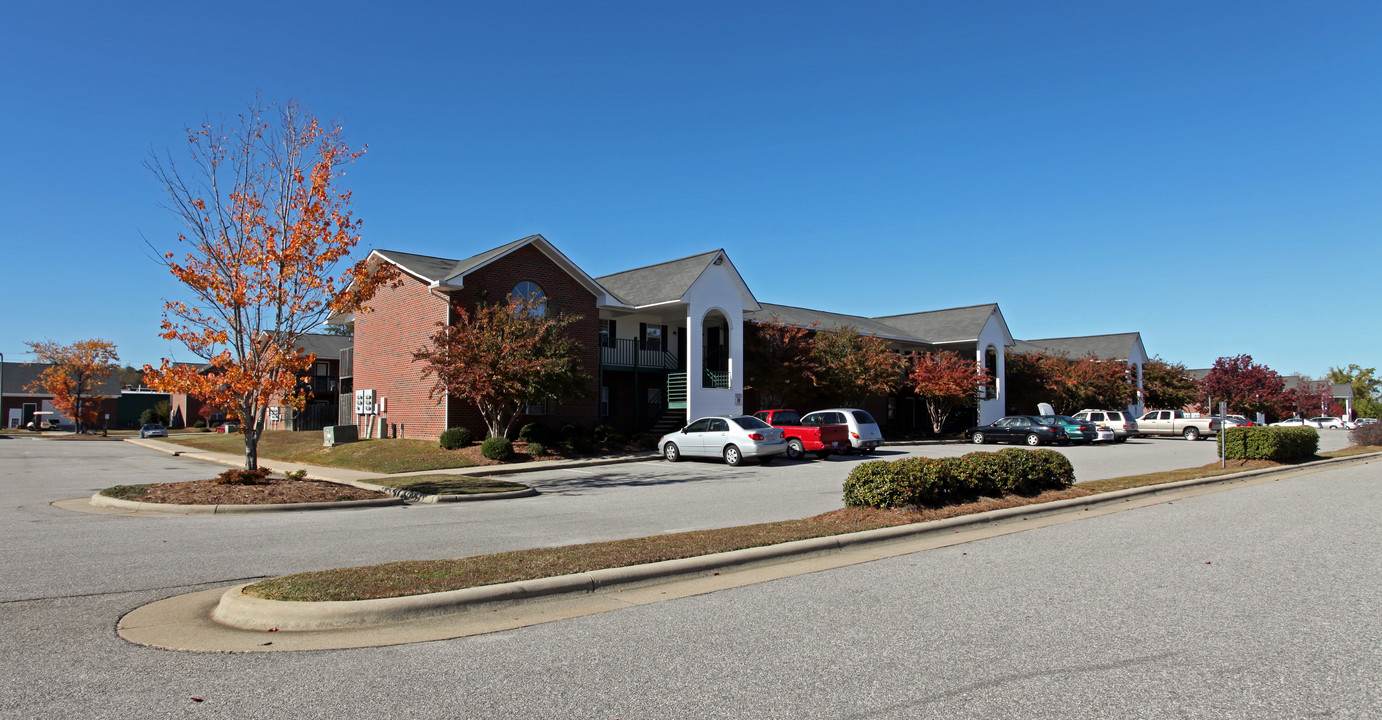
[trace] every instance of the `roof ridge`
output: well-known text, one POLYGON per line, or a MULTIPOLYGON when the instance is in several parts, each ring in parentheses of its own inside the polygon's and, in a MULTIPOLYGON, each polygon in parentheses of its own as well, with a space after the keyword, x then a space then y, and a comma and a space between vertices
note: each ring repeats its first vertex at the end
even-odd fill
POLYGON ((961 306, 950 308, 943 308, 932 310, 877 316, 872 316, 872 319, 879 319, 905 317, 932 313, 977 308, 982 307, 995 306, 999 303, 993 302, 982 303, 966 306, 961 306))
POLYGON ((698 253, 675 259, 619 271, 594 278, 598 281, 603 278, 609 278, 633 272, 640 271, 684 261, 703 256, 725 252, 722 247, 714 250, 698 253))

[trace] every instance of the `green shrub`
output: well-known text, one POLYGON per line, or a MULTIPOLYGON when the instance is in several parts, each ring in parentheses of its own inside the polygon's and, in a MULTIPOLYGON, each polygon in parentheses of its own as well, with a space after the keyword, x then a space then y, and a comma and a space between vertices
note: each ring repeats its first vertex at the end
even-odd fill
POLYGON ((962 462, 959 470, 961 483, 975 496, 998 497, 1004 493, 1003 471, 1004 461, 997 453, 980 451, 965 454, 959 458, 962 462))
POLYGON ((583 441, 588 444, 593 438, 590 429, 583 426, 572 423, 563 426, 560 431, 563 441, 583 441))
POLYGON ((593 430, 592 434, 595 441, 599 443, 605 443, 609 441, 610 437, 616 434, 616 430, 613 426, 606 424, 598 424, 593 430))
POLYGON ((632 437, 631 441, 634 446, 641 450, 651 450, 656 448, 658 443, 659 437, 650 433, 642 432, 644 433, 637 433, 632 437))
POLYGON ((1218 440, 1221 450, 1227 459, 1241 460, 1256 459, 1281 462, 1314 456, 1318 452, 1319 434, 1314 427, 1254 427, 1233 427, 1219 433, 1218 440))
POLYGON ((1040 486, 1037 491, 1046 490, 1060 490, 1070 487, 1074 482, 1074 471, 1073 466, 1068 457, 1061 453, 1054 450, 1045 449, 1029 450, 1031 463, 1037 468, 1040 486))
POLYGON ((892 465, 889 461, 876 460, 859 463, 851 470, 844 483, 844 501, 847 506, 887 508, 899 507, 904 503, 897 484, 894 480, 892 465))
POLYGON ((537 442, 529 442, 526 448, 526 453, 530 456, 535 457, 548 454, 547 448, 543 443, 537 442))
POLYGON ((514 457, 514 453, 512 441, 505 437, 490 437, 483 441, 481 448, 482 455, 487 458, 500 461, 509 461, 514 457))
POLYGON ((1359 426, 1350 432, 1350 440, 1354 445, 1371 446, 1382 446, 1382 423, 1372 423, 1359 426))
POLYGON ((199 429, 206 427, 206 420, 198 419, 193 423, 192 427, 199 429))
POLYGON ((290 480, 301 481, 306 479, 307 472, 304 468, 299 470, 291 471, 285 473, 285 477, 290 480))
POLYGON ((552 434, 550 428, 544 424, 537 422, 531 422, 522 426, 518 435, 518 440, 525 442, 549 443, 552 439, 552 434))
POLYGON ((453 450, 468 446, 472 443, 470 430, 461 426, 444 430, 440 437, 440 448, 448 450, 453 450))
POLYGON ((623 450, 625 446, 629 443, 628 437, 618 432, 610 432, 605 435, 604 439, 599 441, 607 448, 613 450, 623 450))

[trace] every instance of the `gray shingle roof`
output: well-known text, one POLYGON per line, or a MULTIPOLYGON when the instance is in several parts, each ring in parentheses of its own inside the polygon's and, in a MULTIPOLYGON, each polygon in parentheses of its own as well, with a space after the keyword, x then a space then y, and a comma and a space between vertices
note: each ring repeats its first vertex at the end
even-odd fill
POLYGON ((872 319, 895 328, 911 336, 923 338, 932 343, 971 341, 977 340, 987 321, 997 308, 996 303, 985 304, 923 312, 877 317, 872 319))
POLYGON ((625 271, 594 279, 622 303, 636 307, 678 300, 683 297, 690 287, 712 261, 723 251, 719 249, 680 259, 625 271))
MULTIPOLYGON (((32 363, 4 362, 0 374, 0 383, 3 387, 0 391, 5 394, 34 394, 46 396, 51 394, 41 390, 36 393, 31 393, 26 387, 38 380, 42 373, 49 367, 49 363, 32 363)), ((102 380, 95 389, 98 393, 112 397, 120 395, 121 388, 118 372, 102 380)))
POLYGON ((327 334, 304 334, 299 337, 298 345, 303 351, 315 354, 319 358, 339 359, 341 350, 353 347, 353 337, 327 334))
POLYGON ((869 318, 782 305, 761 303, 762 310, 745 314, 746 319, 762 322, 768 321, 775 317, 781 322, 791 325, 806 327, 814 323, 819 323, 820 328, 826 330, 836 330, 844 326, 853 326, 859 333, 875 335, 884 338, 922 344, 929 344, 926 340, 901 331, 896 327, 869 318))
POLYGON ((1014 351, 1020 353, 1038 352, 1063 353, 1072 358, 1083 357, 1092 354, 1097 358, 1109 360, 1125 360, 1129 359, 1139 337, 1139 332, 1113 334, 1027 340, 1017 340, 1014 351))
POLYGON ((376 253, 407 271, 429 282, 441 282, 465 273, 540 237, 540 235, 532 235, 462 260, 457 260, 377 249, 376 253))

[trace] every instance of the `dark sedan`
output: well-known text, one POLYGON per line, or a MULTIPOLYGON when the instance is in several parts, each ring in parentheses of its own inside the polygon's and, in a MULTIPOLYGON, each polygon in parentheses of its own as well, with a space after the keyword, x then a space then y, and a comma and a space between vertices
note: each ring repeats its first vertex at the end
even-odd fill
POLYGON ((1004 417, 990 425, 980 426, 965 431, 965 437, 975 444, 983 444, 993 442, 1020 442, 1032 446, 1055 443, 1065 444, 1071 441, 1063 429, 1057 425, 1049 424, 1037 416, 1015 415, 1004 417))

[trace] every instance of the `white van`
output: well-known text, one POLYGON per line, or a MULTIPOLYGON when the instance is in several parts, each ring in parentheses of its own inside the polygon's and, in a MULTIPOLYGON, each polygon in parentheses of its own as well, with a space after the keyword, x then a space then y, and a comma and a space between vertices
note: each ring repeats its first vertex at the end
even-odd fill
POLYGON ((836 408, 812 412, 801 418, 801 424, 807 426, 834 425, 840 424, 848 426, 851 447, 863 453, 871 453, 884 442, 879 426, 871 415, 864 410, 845 408, 836 408))

